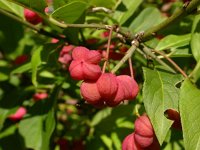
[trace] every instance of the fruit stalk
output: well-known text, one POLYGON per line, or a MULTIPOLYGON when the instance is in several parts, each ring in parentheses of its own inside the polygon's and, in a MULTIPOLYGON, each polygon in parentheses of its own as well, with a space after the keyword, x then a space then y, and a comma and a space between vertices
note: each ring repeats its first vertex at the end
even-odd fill
POLYGON ((112 35, 113 29, 112 26, 109 32, 108 42, 107 46, 106 55, 106 59, 103 66, 102 72, 105 73, 106 67, 108 65, 109 55, 110 47, 112 35))
POLYGON ((115 73, 128 59, 131 58, 132 55, 136 49, 139 45, 139 41, 136 39, 132 41, 134 42, 131 43, 133 43, 129 50, 127 51, 125 55, 120 61, 111 71, 113 73, 115 73))
POLYGON ((152 50, 152 51, 161 55, 171 63, 177 71, 178 71, 186 78, 188 78, 187 74, 176 64, 173 60, 161 52, 156 50, 152 50))

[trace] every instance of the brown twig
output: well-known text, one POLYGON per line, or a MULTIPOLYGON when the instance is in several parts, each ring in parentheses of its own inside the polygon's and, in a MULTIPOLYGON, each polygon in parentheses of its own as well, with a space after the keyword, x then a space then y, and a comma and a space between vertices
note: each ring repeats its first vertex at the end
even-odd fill
POLYGON ((114 73, 128 60, 132 55, 135 51, 136 49, 139 45, 139 41, 136 39, 132 41, 132 45, 126 53, 125 55, 119 62, 111 71, 113 73, 114 73))
POLYGON ((108 43, 107 44, 106 54, 105 63, 104 61, 102 72, 105 73, 106 67, 108 65, 109 55, 110 47, 112 35, 113 30, 112 26, 109 31, 108 43))
POLYGON ((129 64, 130 72, 132 78, 134 78, 134 74, 132 64, 132 59, 130 57, 128 60, 129 64))
POLYGON ((174 61, 163 53, 159 51, 155 50, 151 50, 154 52, 160 55, 161 55, 171 63, 177 71, 178 71, 186 78, 188 78, 187 74, 177 65, 174 61))

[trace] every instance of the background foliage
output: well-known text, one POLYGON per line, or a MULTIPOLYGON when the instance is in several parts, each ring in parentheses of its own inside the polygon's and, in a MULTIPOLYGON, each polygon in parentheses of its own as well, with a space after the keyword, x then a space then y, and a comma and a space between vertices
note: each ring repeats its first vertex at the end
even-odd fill
MULTIPOLYGON (((14 150, 32 149, 36 150, 61 149, 62 145, 66 145, 74 150, 89 149, 94 150, 120 150, 123 139, 134 130, 134 122, 138 113, 142 114, 147 113, 151 119, 156 135, 163 150, 198 150, 200 146, 199 140, 200 136, 199 118, 200 114, 199 107, 200 103, 199 99, 200 59, 200 20, 199 9, 197 8, 191 13, 158 31, 156 35, 147 40, 143 43, 148 47, 164 53, 176 63, 190 77, 186 79, 179 73, 173 73, 165 66, 160 65, 154 58, 144 57, 140 46, 132 57, 134 72, 134 76, 140 87, 140 92, 134 101, 126 102, 114 108, 110 108, 98 109, 86 103, 82 98, 80 94, 80 85, 81 81, 72 80, 67 69, 58 60, 60 52, 66 41, 71 44, 76 46, 80 45, 92 49, 105 50, 108 38, 105 34, 106 29, 94 28, 81 28, 63 27, 63 23, 68 24, 94 24, 119 25, 125 32, 134 34, 147 31, 164 21, 183 7, 184 2, 180 0, 172 1, 160 0, 54 0, 53 2, 42 0, 0 0, 0 9, 17 17, 21 22, 6 15, 0 11, 0 96, 0 149, 5 150, 14 150), (24 7, 32 10, 38 13, 42 18, 44 22, 32 28, 41 29, 37 32, 29 27, 24 26, 25 19, 23 13, 24 7), (181 113, 182 131, 171 128, 173 121, 167 119, 164 114, 166 110, 172 108, 181 113), (26 107, 27 113, 23 119, 18 122, 14 122, 8 119, 9 115, 14 113, 21 106, 26 107), (44 100, 35 102, 33 96, 37 92, 43 92, 48 93, 48 97, 44 100), (50 41, 55 35, 67 36, 55 44, 50 41), (109 12, 92 10, 97 7, 104 7, 109 12), (25 61, 17 63, 18 56, 26 56, 25 61), (46 7, 49 8, 47 13, 43 12, 46 7), (52 33, 48 36, 43 30, 52 33)), ((113 33, 112 40, 113 48, 118 54, 125 55, 120 51, 122 47, 130 48, 129 42, 124 43, 118 38, 117 33, 113 33)), ((111 59, 109 64, 111 69, 119 63, 119 59, 111 59)), ((129 66, 125 62, 116 74, 123 74, 125 69, 129 66)), ((173 68, 172 66, 163 56, 159 55, 158 58, 173 68)))

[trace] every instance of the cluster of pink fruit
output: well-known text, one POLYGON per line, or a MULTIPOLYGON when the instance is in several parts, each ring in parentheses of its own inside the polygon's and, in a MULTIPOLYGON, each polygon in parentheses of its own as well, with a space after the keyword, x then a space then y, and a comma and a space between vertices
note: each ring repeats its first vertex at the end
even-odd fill
POLYGON ((130 100, 134 99, 137 95, 139 91, 139 87, 135 80, 129 76, 127 75, 121 75, 117 76, 111 73, 102 73, 99 64, 101 60, 101 53, 95 50, 90 50, 84 47, 77 47, 73 49, 72 56, 73 59, 69 67, 70 74, 73 79, 78 80, 84 80, 81 85, 80 90, 81 90, 81 94, 83 97, 88 103, 93 105, 97 107, 102 107, 106 105, 112 107, 116 106, 125 100, 130 100))
POLYGON ((122 146, 122 150, 160 150, 160 146, 158 141, 156 137, 151 123, 147 115, 143 115, 136 119, 135 124, 135 132, 132 133, 127 136, 123 141, 122 146))

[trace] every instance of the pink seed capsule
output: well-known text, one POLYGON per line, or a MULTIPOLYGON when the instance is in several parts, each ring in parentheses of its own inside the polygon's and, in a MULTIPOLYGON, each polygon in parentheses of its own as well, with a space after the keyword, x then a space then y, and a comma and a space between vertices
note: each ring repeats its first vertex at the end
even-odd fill
POLYGON ((9 119, 13 121, 17 121, 21 120, 26 113, 27 112, 26 108, 22 107, 18 107, 20 108, 13 114, 8 117, 9 119))
POLYGON ((101 96, 104 101, 111 101, 109 100, 113 101, 112 100, 115 96, 117 92, 118 87, 118 83, 115 75, 111 73, 103 73, 99 78, 97 81, 97 87, 99 92, 101 96))
POLYGON ((26 21, 30 22, 30 23, 35 25, 41 23, 42 22, 42 18, 35 12, 28 9, 24 9, 24 16, 26 20, 26 21))

